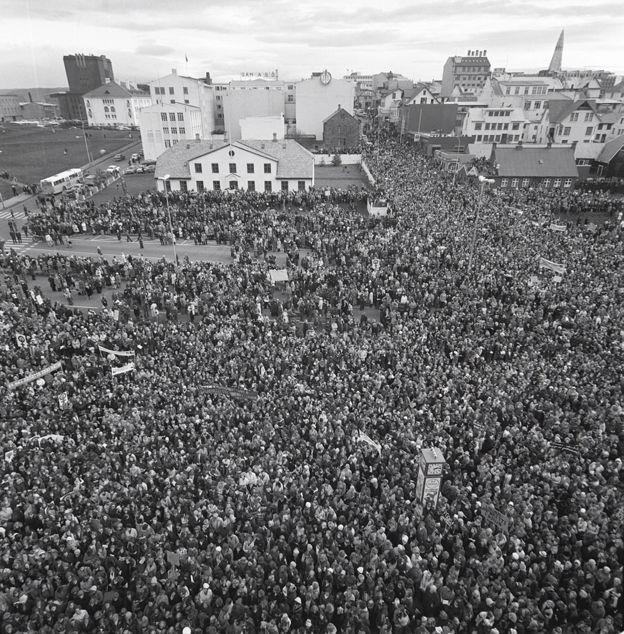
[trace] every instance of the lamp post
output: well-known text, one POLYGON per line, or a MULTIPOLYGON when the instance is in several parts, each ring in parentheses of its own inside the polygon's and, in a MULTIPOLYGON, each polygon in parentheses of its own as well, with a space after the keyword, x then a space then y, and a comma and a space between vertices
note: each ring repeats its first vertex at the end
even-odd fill
POLYGON ((474 225, 473 229, 473 233, 468 265, 468 275, 471 272, 474 255, 477 233, 479 219, 482 203, 483 192, 485 184, 494 184, 496 180, 486 178, 479 174, 480 190, 474 225))
POLYGON ((168 195, 168 188, 170 176, 171 175, 167 174, 161 177, 156 177, 163 182, 166 200, 166 206, 169 228, 170 233, 172 237, 173 252, 174 260, 177 267, 177 261, 175 233, 174 235, 173 231, 170 210, 168 195))

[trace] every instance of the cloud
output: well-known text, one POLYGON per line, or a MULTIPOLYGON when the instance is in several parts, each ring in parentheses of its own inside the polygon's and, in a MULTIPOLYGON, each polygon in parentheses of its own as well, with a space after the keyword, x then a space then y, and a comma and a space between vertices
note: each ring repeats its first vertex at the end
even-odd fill
POLYGON ((135 48, 135 54, 139 55, 143 55, 154 56, 159 57, 169 55, 175 52, 174 48, 169 46, 153 43, 143 43, 135 48))

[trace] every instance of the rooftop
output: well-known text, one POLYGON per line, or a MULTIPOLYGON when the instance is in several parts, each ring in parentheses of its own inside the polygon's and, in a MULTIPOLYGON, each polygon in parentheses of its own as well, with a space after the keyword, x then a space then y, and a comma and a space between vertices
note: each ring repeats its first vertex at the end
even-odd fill
POLYGON ((130 89, 115 82, 110 82, 102 85, 82 96, 85 98, 121 98, 142 97, 149 98, 149 94, 139 90, 130 89))
POLYGON ((500 145, 493 146, 492 159, 498 169, 498 175, 502 177, 521 177, 574 178, 579 176, 575 161, 574 149, 571 145, 553 146, 531 145, 500 145))

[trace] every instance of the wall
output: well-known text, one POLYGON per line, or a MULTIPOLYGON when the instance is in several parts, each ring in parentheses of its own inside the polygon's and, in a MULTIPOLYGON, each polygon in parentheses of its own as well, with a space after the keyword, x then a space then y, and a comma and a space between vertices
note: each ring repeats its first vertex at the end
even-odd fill
POLYGON ((284 91, 275 87, 260 86, 233 90, 228 90, 223 99, 224 107, 224 129, 232 141, 241 140, 241 131, 240 120, 245 118, 278 117, 284 113, 284 91))
POLYGON ((282 115, 274 117, 248 117, 240 119, 239 123, 241 131, 241 140, 273 140, 274 137, 280 140, 284 139, 284 119, 282 115))
POLYGON ((301 135, 309 134, 314 135, 317 140, 323 139, 323 121, 338 109, 339 105, 350 114, 353 114, 353 110, 355 91, 355 84, 349 80, 333 79, 327 85, 323 85, 318 76, 310 79, 299 82, 296 91, 296 111, 297 133, 301 135))
POLYGON ((333 116, 329 120, 325 121, 323 128, 323 142, 326 148, 331 148, 335 149, 344 148, 353 148, 358 145, 360 138, 360 123, 348 114, 344 110, 340 110, 333 116))
POLYGON ((13 121, 21 118, 20 103, 19 97, 15 95, 0 95, 0 121, 13 121))
MULTIPOLYGON (((342 164, 345 165, 361 164, 363 163, 361 154, 339 154, 342 164)), ((331 165, 334 154, 326 154, 322 153, 320 154, 314 154, 314 161, 315 165, 331 165)))
POLYGON ((200 139, 204 139, 202 121, 199 108, 176 104, 168 105, 150 106, 139 111, 139 122, 144 156, 146 160, 154 160, 167 149, 166 139, 173 145, 173 141, 194 140, 198 134, 200 139), (169 122, 170 113, 176 113, 176 122, 169 122), (167 113, 168 122, 162 121, 161 113, 167 113), (183 121, 178 121, 178 113, 183 113, 183 121), (178 134, 174 135, 171 131, 172 127, 176 127, 178 134), (184 133, 179 133, 180 126, 184 128, 184 133), (164 132, 165 128, 169 129, 169 133, 164 132))

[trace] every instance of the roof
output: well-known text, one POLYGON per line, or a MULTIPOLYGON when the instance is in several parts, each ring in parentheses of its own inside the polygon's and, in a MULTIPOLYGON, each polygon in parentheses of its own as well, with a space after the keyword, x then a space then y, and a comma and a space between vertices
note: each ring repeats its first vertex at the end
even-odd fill
POLYGON ((448 134, 453 132, 457 122, 457 104, 412 104, 401 108, 401 116, 405 121, 404 132, 421 133, 439 132, 443 134, 448 134))
POLYGON ((488 58, 484 56, 480 57, 470 57, 456 56, 452 58, 455 64, 468 65, 476 65, 481 66, 485 64, 490 64, 488 58))
POLYGON ((610 163, 613 159, 624 147, 624 135, 620 135, 605 144, 597 159, 600 162, 606 164, 610 163))
POLYGON ((588 105, 590 110, 596 112, 595 102, 588 100, 581 100, 577 101, 569 100, 548 100, 549 120, 553 123, 562 121, 575 111, 581 108, 584 104, 588 105))
POLYGON ((167 174, 172 178, 190 178, 189 162, 219 150, 229 145, 278 161, 277 174, 277 179, 312 178, 313 173, 314 155, 294 140, 287 139, 278 141, 256 140, 237 141, 232 143, 221 141, 195 141, 181 142, 168 149, 157 158, 155 173, 155 178, 161 178, 167 174))
POLYGON ((511 146, 497 146, 493 148, 492 161, 498 166, 498 175, 502 177, 542 177, 551 178, 555 177, 574 178, 579 176, 574 157, 574 148, 570 146, 558 147, 518 145, 511 146))
POLYGON ((83 95, 84 98, 121 98, 142 97, 149 98, 149 94, 142 91, 134 90, 130 90, 114 82, 108 82, 83 95))
POLYGON ((338 107, 338 108, 322 121, 324 124, 341 112, 345 114, 359 125, 359 121, 351 114, 341 106, 338 107))

